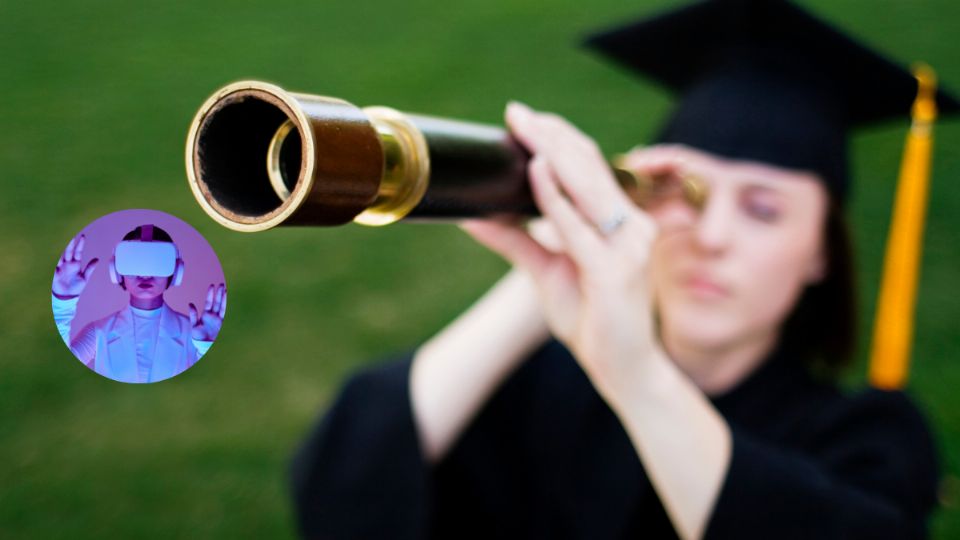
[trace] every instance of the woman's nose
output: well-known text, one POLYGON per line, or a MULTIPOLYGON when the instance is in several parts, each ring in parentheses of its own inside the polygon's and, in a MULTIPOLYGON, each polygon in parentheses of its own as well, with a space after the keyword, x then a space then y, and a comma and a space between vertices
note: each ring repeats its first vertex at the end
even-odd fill
POLYGON ((712 193, 704 205, 695 227, 695 237, 697 246, 705 252, 711 254, 721 253, 729 247, 734 221, 733 205, 729 198, 720 193, 712 193))

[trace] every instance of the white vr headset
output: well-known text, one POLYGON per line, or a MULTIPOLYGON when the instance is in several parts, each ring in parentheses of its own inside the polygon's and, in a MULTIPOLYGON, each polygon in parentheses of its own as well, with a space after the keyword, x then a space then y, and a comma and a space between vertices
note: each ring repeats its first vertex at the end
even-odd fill
POLYGON ((175 286, 181 283, 183 276, 183 262, 179 259, 176 247, 173 243, 167 242, 145 241, 130 241, 121 241, 115 249, 114 258, 110 266, 110 278, 113 283, 119 284, 124 276, 140 276, 173 277, 171 285, 175 286))

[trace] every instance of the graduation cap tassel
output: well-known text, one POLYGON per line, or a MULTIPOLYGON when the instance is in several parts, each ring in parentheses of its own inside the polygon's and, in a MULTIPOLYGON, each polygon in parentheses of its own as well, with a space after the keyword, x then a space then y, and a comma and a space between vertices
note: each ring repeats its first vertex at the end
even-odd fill
POLYGON ((913 320, 925 214, 927 203, 932 147, 932 127, 937 115, 936 102, 936 77, 931 67, 919 64, 913 71, 918 81, 918 93, 912 108, 912 124, 906 140, 894 205, 890 232, 887 243, 870 360, 869 379, 872 386, 883 389, 901 389, 906 381, 913 334, 913 320))

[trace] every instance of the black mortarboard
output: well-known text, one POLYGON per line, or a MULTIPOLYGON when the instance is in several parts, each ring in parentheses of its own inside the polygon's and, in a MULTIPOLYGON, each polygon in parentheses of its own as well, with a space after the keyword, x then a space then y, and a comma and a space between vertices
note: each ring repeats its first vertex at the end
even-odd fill
MULTIPOLYGON (((889 118, 908 117, 918 89, 917 80, 906 70, 784 0, 707 0, 588 37, 585 44, 632 69, 653 78, 682 96, 678 107, 659 134, 658 142, 682 143, 726 157, 753 160, 818 173, 836 199, 843 203, 847 190, 847 131, 889 118)), ((954 98, 939 91, 936 102, 941 113, 957 112, 960 106, 954 98)))

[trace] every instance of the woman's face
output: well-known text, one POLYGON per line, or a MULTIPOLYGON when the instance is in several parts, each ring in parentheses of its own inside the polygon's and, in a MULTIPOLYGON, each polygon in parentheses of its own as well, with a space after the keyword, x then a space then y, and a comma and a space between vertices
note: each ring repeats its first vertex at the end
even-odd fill
POLYGON ((653 250, 652 276, 663 340, 701 349, 725 348, 767 337, 777 331, 794 306, 806 285, 820 280, 827 269, 822 240, 829 196, 815 175, 754 162, 726 160, 685 146, 654 146, 634 152, 644 154, 631 157, 637 163, 648 160, 668 182, 686 173, 700 178, 709 187, 709 197, 699 212, 680 195, 666 196, 647 207, 659 224, 661 233, 653 250))

